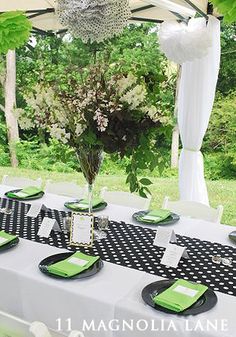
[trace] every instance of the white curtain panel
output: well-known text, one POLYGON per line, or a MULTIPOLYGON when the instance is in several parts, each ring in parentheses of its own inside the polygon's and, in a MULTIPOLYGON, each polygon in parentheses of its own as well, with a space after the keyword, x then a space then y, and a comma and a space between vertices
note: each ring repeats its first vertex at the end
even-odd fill
MULTIPOLYGON (((209 204, 207 190, 204 175, 204 166, 203 157, 201 151, 202 142, 207 129, 213 105, 220 64, 220 24, 219 20, 210 15, 207 27, 210 33, 212 40, 212 44, 208 51, 207 55, 200 59, 189 62, 185 62, 182 66, 178 103, 178 120, 183 148, 180 156, 179 171, 179 178, 180 198, 183 200, 189 200, 209 204)), ((204 18, 190 19, 190 25, 198 25, 200 30, 207 24, 204 18)))

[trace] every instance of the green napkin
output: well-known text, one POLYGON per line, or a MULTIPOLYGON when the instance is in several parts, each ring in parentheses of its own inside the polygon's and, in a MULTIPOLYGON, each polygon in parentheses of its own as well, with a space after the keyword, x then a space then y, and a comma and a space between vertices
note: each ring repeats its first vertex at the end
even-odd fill
POLYGON ((17 238, 17 236, 11 235, 3 231, 0 231, 0 247, 1 247, 7 244, 17 238))
POLYGON ((200 284, 192 283, 182 279, 179 279, 169 288, 160 294, 154 297, 153 300, 155 304, 176 312, 181 312, 193 305, 206 291, 208 288, 207 286, 200 284))
MULTIPOLYGON (((82 199, 75 203, 71 203, 70 206, 70 208, 75 210, 79 209, 84 210, 88 209, 88 200, 86 199, 82 199)), ((99 205, 104 202, 104 200, 100 198, 94 198, 92 202, 92 206, 93 208, 99 205)))
POLYGON ((12 192, 8 192, 7 195, 8 197, 17 198, 22 199, 20 198, 25 198, 33 196, 39 194, 41 192, 43 192, 42 189, 39 188, 34 186, 30 186, 25 188, 24 188, 19 191, 14 193, 12 192))
POLYGON ((154 210, 149 212, 143 216, 140 217, 140 220, 147 222, 158 223, 164 220, 170 216, 171 212, 167 210, 161 209, 157 210, 154 210))
POLYGON ((47 270, 51 273, 57 275, 67 278, 71 277, 80 273, 86 270, 92 266, 100 257, 89 256, 80 252, 76 252, 75 254, 64 260, 48 266, 47 270))

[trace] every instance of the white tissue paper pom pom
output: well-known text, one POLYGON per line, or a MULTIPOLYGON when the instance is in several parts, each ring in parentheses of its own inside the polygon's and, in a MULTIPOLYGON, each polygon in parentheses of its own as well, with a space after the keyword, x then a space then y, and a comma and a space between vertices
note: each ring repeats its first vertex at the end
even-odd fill
POLYGON ((196 19, 190 19, 188 25, 184 23, 179 23, 175 21, 171 21, 162 23, 159 33, 159 41, 162 52, 166 55, 168 59, 178 64, 182 64, 186 62, 191 61, 202 58, 206 55, 209 49, 212 45, 211 35, 205 21, 201 17, 196 19))

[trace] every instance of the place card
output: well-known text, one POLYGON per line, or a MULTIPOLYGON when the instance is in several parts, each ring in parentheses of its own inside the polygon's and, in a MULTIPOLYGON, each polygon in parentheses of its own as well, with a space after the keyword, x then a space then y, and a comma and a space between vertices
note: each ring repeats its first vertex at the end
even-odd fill
POLYGON ((42 210, 46 211, 47 209, 47 207, 43 204, 39 203, 35 203, 33 204, 32 204, 29 210, 26 215, 26 216, 34 218, 38 218, 37 217, 41 211, 42 210))
POLYGON ((84 246, 89 247, 87 246, 92 246, 93 242, 93 235, 94 221, 94 217, 91 215, 87 213, 73 213, 72 215, 71 232, 70 239, 70 243, 71 245, 80 246, 84 246))
POLYGON ((83 267, 89 263, 89 261, 85 260, 75 257, 71 257, 71 258, 67 260, 67 262, 78 266, 83 267))
POLYGON ((192 289, 179 285, 173 289, 173 291, 178 293, 183 294, 190 297, 195 297, 199 292, 199 291, 192 289))
POLYGON ((157 232, 156 230, 156 235, 154 240, 153 245, 160 247, 162 247, 166 248, 169 243, 172 242, 177 242, 177 239, 174 230, 172 229, 162 227, 158 227, 157 232))
POLYGON ((168 267, 177 268, 180 261, 182 257, 185 258, 189 258, 186 247, 178 246, 179 245, 169 243, 167 246, 163 256, 160 263, 168 267))
POLYGON ((47 238, 49 237, 52 230, 61 232, 61 229, 57 221, 54 219, 46 217, 45 216, 40 226, 40 228, 37 234, 37 235, 41 237, 47 238))

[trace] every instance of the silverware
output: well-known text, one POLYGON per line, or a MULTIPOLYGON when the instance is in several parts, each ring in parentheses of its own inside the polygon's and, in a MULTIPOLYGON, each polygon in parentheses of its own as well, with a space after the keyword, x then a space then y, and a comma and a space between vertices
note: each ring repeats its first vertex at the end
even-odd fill
POLYGON ((5 214, 8 215, 12 214, 12 209, 8 208, 2 208, 1 207, 0 212, 5 214))

